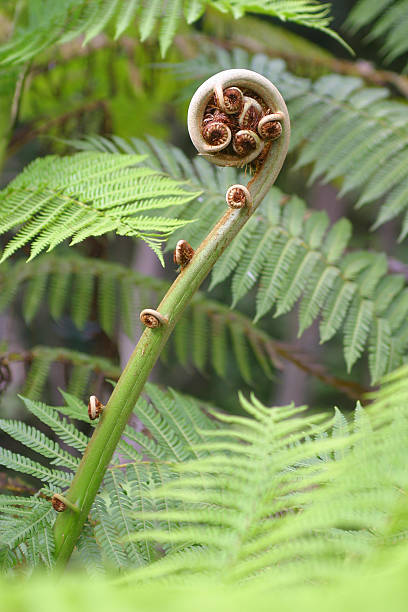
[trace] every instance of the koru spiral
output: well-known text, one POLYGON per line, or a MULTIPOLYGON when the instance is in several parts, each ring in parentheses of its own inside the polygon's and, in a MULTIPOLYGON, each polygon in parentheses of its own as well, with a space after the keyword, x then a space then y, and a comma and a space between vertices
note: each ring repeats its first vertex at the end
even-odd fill
POLYGON ((198 152, 215 165, 243 167, 249 165, 254 175, 247 186, 236 184, 228 188, 226 195, 227 204, 233 209, 239 209, 245 206, 258 205, 276 178, 284 161, 288 148, 290 132, 290 123, 286 105, 280 93, 270 81, 258 73, 243 69, 234 69, 221 72, 208 79, 198 88, 191 101, 188 113, 188 126, 190 137, 198 152))

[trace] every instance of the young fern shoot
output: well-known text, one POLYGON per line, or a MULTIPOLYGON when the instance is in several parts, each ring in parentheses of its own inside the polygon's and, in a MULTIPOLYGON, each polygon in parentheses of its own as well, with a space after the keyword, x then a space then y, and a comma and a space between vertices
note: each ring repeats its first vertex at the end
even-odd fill
POLYGON ((55 526, 56 556, 59 566, 63 567, 69 559, 87 517, 112 456, 135 404, 156 361, 175 326, 197 290, 223 252, 254 212, 276 179, 285 159, 289 144, 290 124, 286 105, 278 90, 263 76, 248 70, 235 69, 221 72, 208 79, 198 88, 191 101, 188 114, 188 129, 193 142, 199 153, 211 162, 223 166, 238 166, 251 165, 254 175, 247 185, 232 185, 226 195, 228 210, 192 255, 186 265, 180 265, 180 273, 155 311, 147 308, 142 314, 146 327, 127 364, 100 418, 70 487, 64 494, 64 498, 79 511, 74 512, 69 505, 58 515, 55 526))

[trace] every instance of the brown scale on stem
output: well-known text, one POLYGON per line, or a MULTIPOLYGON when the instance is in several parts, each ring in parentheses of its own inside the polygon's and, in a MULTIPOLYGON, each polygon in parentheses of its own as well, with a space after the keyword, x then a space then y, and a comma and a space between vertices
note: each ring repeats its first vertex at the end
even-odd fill
POLYGON ((258 132, 262 139, 267 141, 271 141, 275 140, 281 136, 282 132, 282 126, 280 122, 283 118, 281 113, 268 113, 262 117, 258 124, 258 132))

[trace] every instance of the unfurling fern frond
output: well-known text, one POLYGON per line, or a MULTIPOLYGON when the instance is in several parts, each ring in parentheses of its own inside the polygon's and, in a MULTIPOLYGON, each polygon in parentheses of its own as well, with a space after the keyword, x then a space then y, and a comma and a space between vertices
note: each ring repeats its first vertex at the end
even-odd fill
POLYGON ((371 41, 379 39, 384 40, 382 51, 386 62, 390 62, 397 58, 402 56, 408 52, 408 42, 406 34, 407 30, 408 10, 408 4, 407 0, 378 0, 374 3, 369 0, 359 0, 353 8, 348 17, 347 22, 350 31, 354 33, 361 30, 365 26, 371 25, 367 40, 371 41))
POLYGON ((319 178, 325 182, 342 178, 341 195, 355 192, 359 195, 357 203, 358 207, 380 200, 381 205, 375 228, 404 212, 400 240, 408 235, 408 179, 406 171, 408 163, 408 105, 401 101, 391 100, 389 89, 377 87, 366 87, 360 78, 332 74, 326 75, 313 82, 309 79, 297 77, 286 70, 285 63, 279 59, 270 59, 262 54, 251 55, 239 48, 230 53, 214 47, 212 54, 203 62, 202 52, 198 58, 179 65, 178 70, 181 78, 201 81, 215 71, 245 66, 266 76, 278 87, 287 102, 291 120, 291 150, 300 150, 296 168, 314 164, 309 181, 319 178))
POLYGON ((302 416, 302 410, 293 406, 268 409, 253 398, 250 402, 241 397, 241 404, 252 417, 218 416, 229 428, 207 433, 208 441, 197 447, 208 452, 206 457, 176 466, 180 477, 154 492, 153 497, 163 495, 177 503, 176 508, 136 513, 140 519, 169 521, 169 526, 159 527, 144 534, 135 531, 130 541, 145 539, 162 544, 178 545, 178 550, 155 563, 132 573, 131 579, 137 581, 174 577, 191 585, 191 581, 204 575, 228 584, 256 579, 263 584, 291 588, 308 582, 335 581, 346 571, 351 571, 382 547, 392 546, 394 541, 406 538, 407 520, 407 504, 404 494, 408 482, 406 471, 408 420, 403 408, 408 398, 408 372, 405 366, 380 394, 377 402, 364 413, 359 406, 351 429, 337 410, 331 437, 326 425, 316 425, 311 416, 302 416))
POLYGON ((82 34, 85 44, 105 30, 111 31, 117 39, 137 19, 140 40, 144 41, 157 30, 162 56, 166 54, 184 17, 188 24, 196 22, 204 13, 208 5, 222 12, 227 12, 238 18, 248 12, 268 15, 322 31, 331 36, 347 47, 346 43, 334 32, 329 27, 331 20, 329 15, 330 3, 321 3, 314 0, 269 0, 265 2, 241 0, 152 0, 147 3, 136 0, 92 0, 92 4, 85 0, 66 0, 56 3, 51 0, 30 0, 30 8, 27 25, 17 31, 16 35, 6 44, 0 47, 0 64, 10 65, 28 62, 33 56, 57 43, 62 44, 82 34))
POLYGON ((0 221, 2 233, 21 227, 5 247, 1 261, 6 259, 22 246, 31 243, 30 260, 45 249, 51 250, 67 238, 71 238, 71 246, 90 236, 98 236, 114 230, 117 234, 141 238, 151 247, 162 261, 160 245, 164 238, 186 222, 159 216, 147 216, 144 212, 189 202, 199 194, 187 190, 181 183, 140 165, 144 158, 139 155, 114 155, 107 153, 86 152, 63 158, 51 156, 34 161, 0 193, 0 221))

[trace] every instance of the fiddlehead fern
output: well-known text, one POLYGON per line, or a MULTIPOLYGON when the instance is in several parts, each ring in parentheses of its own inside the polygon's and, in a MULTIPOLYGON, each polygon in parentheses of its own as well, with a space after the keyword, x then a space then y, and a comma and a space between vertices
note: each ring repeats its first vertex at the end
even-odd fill
POLYGON ((247 186, 234 185, 227 190, 228 210, 198 248, 186 266, 180 265, 180 273, 156 310, 147 309, 141 313, 145 323, 154 319, 161 324, 146 327, 104 410, 65 498, 79 509, 78 513, 68 510, 59 514, 55 526, 56 550, 57 561, 63 566, 69 559, 116 447, 135 404, 153 367, 173 329, 189 302, 220 256, 249 218, 276 179, 287 153, 290 127, 286 105, 276 88, 263 76, 249 70, 227 70, 212 77, 200 86, 192 99, 188 114, 188 126, 191 138, 198 151, 213 163, 228 166, 251 165, 255 173, 247 186), (247 130, 257 143, 262 137, 256 131, 262 118, 272 114, 282 127, 281 136, 276 140, 262 141, 260 145, 242 155, 229 146, 232 138, 247 130), (214 130, 205 129, 211 122, 214 130), (231 206, 240 202, 245 206, 231 206))
MULTIPOLYGON (((249 165, 254 176, 247 186, 250 193, 250 201, 256 209, 279 173, 287 152, 290 133, 290 122, 285 102, 277 89, 263 76, 250 70, 234 69, 220 72, 206 81, 198 88, 191 101, 188 113, 188 127, 191 139, 199 153, 212 163, 222 166, 234 166, 241 167, 249 165)), ((226 202, 233 208, 239 208, 231 204, 235 199, 231 193, 226 202)), ((237 199, 242 200, 242 193, 237 199)), ((240 187, 235 185, 229 189, 240 187)))

